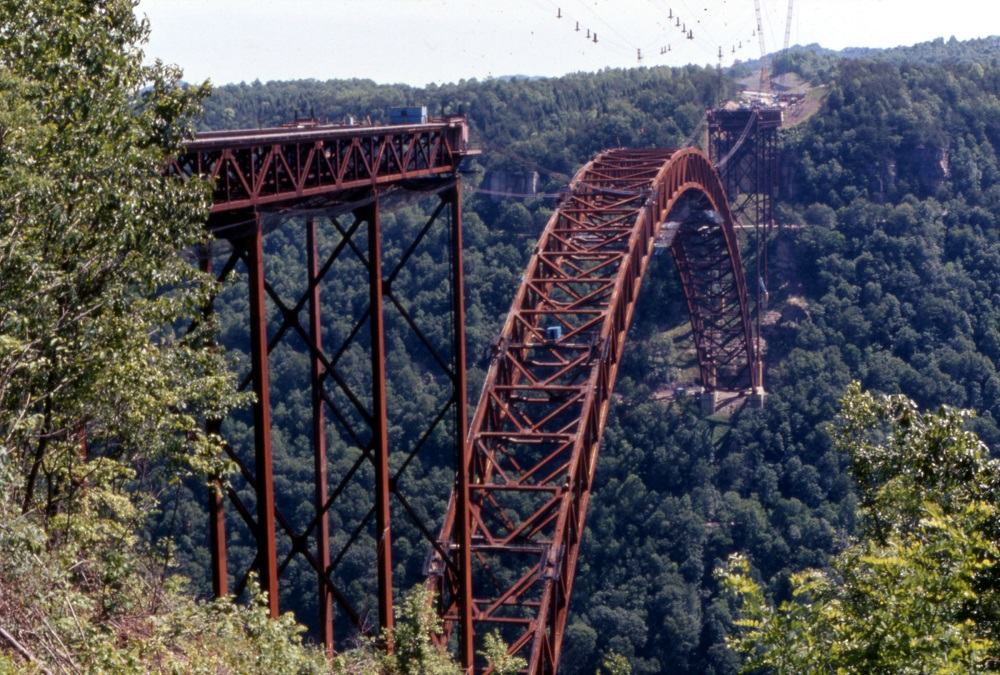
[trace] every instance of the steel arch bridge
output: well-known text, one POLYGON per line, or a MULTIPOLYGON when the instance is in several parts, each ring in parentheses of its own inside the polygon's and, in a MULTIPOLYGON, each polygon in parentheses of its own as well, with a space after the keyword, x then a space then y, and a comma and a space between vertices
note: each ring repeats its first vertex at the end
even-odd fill
MULTIPOLYGON (((278 583, 292 558, 315 570, 320 634, 330 653, 354 631, 366 632, 369 605, 377 604, 379 629, 391 630, 395 595, 391 507, 408 517, 433 548, 427 570, 449 636, 456 636, 465 672, 484 669, 476 660, 476 636, 499 627, 513 653, 527 657, 532 674, 556 671, 598 449, 639 288, 655 250, 671 248, 688 306, 702 381, 708 393, 740 391, 763 396, 761 360, 750 325, 747 289, 724 185, 708 157, 697 150, 608 150, 580 170, 541 236, 494 352, 480 401, 470 426, 467 413, 462 255, 461 163, 469 154, 467 121, 459 116, 420 124, 376 127, 331 125, 203 133, 165 171, 181 178, 198 175, 215 180, 209 231, 229 243, 220 279, 243 265, 247 282, 250 366, 243 383, 254 391, 252 448, 225 447, 240 469, 237 487, 218 480, 208 499, 214 594, 228 595, 231 572, 237 596, 252 568, 257 571, 273 617, 290 593, 278 583), (309 356, 315 504, 302 524, 286 518, 276 499, 271 443, 269 353, 294 333, 305 343, 309 356), (390 443, 386 386, 394 377, 385 367, 385 315, 389 303, 434 356, 449 397, 412 446, 390 443), (406 310, 406 290, 391 283, 443 212, 450 245, 436 254, 447 259, 452 347, 439 353, 406 310), (453 417, 449 439, 458 462, 455 484, 440 531, 436 514, 418 514, 409 505, 403 472, 444 418, 453 417), (306 287, 288 302, 266 278, 263 250, 265 216, 279 217, 292 207, 305 208, 306 287), (342 257, 352 254, 363 264, 357 283, 368 286, 369 303, 349 334, 338 344, 325 343, 319 327, 328 301, 320 296, 320 285, 342 257), (439 202, 420 231, 404 235, 403 252, 383 267, 381 211, 397 191, 437 193, 439 202), (377 580, 374 598, 346 596, 336 575, 345 553, 370 526, 377 580), (372 505, 333 557, 328 512, 350 485, 371 493, 372 505), (371 340, 358 346, 370 357, 369 391, 358 394, 337 375, 337 359, 368 326, 371 340), (334 488, 328 481, 327 427, 345 435, 361 452, 334 488), (227 560, 227 532, 252 536, 253 562, 227 560), (359 411, 360 420, 346 419, 340 393, 359 411), (334 609, 350 631, 334 634, 334 609), (226 501, 241 517, 227 526, 226 501), (372 482, 358 478, 366 463, 374 470, 372 482), (321 224, 325 229, 325 250, 318 245, 321 224)), ((215 257, 209 244, 201 259, 207 270, 215 257)), ((756 169, 748 186, 759 194, 756 169)), ((206 421, 218 433, 221 420, 206 421)))
POLYGON ((695 148, 676 150, 613 149, 601 153, 581 169, 540 237, 499 337, 461 457, 458 478, 428 571, 430 585, 437 592, 446 636, 458 632, 464 665, 473 665, 475 637, 499 628, 512 653, 527 658, 529 673, 550 673, 557 670, 587 506, 616 376, 643 278, 656 248, 669 247, 676 262, 690 314, 701 379, 708 395, 724 389, 763 395, 760 358, 755 352, 746 284, 729 205, 720 178, 708 157, 695 148))

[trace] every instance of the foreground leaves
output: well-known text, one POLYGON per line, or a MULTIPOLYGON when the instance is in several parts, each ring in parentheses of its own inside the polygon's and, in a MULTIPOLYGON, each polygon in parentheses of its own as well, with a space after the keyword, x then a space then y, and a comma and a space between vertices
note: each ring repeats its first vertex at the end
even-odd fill
POLYGON ((764 668, 780 673, 821 672, 965 673, 989 670, 999 666, 997 561, 1000 556, 1000 534, 997 517, 997 462, 988 458, 985 446, 965 427, 968 413, 949 409, 923 414, 903 396, 873 396, 852 385, 842 402, 843 409, 836 428, 837 443, 850 455, 861 498, 862 529, 858 539, 834 559, 831 570, 810 570, 791 577, 792 598, 772 606, 753 577, 748 559, 734 555, 720 577, 743 606, 730 645, 748 657, 745 670, 764 668))
POLYGON ((310 672, 327 668, 321 652, 302 647, 300 631, 289 616, 272 622, 256 601, 243 609, 226 600, 199 604, 170 573, 169 558, 142 533, 159 500, 150 474, 206 477, 224 472, 219 439, 204 433, 204 423, 243 403, 202 310, 216 284, 194 266, 191 251, 205 239, 206 185, 163 178, 161 169, 189 135, 206 87, 181 87, 179 71, 158 64, 142 66, 147 24, 136 20, 130 0, 0 0, 0 629, 0 672, 31 670, 61 672, 310 672))

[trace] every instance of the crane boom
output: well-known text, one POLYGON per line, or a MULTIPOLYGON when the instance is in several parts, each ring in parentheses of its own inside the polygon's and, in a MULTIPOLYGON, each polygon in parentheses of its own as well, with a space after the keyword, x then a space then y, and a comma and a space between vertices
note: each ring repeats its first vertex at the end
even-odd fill
POLYGON ((790 37, 792 22, 794 0, 789 0, 786 21, 783 50, 788 50, 790 43, 790 37))
POLYGON ((760 86, 760 92, 770 93, 770 80, 768 72, 768 62, 763 29, 761 7, 760 0, 754 0, 755 8, 757 29, 756 31, 759 41, 761 55, 760 86))

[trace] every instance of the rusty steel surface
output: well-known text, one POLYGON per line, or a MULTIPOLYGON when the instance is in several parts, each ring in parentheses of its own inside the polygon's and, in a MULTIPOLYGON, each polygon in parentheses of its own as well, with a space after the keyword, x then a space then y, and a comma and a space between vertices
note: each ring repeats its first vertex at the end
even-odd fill
MULTIPOLYGON (((209 519, 209 544, 211 561, 213 594, 217 597, 222 597, 228 594, 227 558, 224 513, 224 491, 222 479, 211 480, 209 491, 208 507, 209 519)), ((199 251, 199 261, 201 270, 209 275, 213 273, 211 246, 202 246, 199 251)), ((221 429, 221 420, 215 419, 207 422, 205 431, 218 436, 221 429)), ((203 316, 207 318, 213 310, 209 305, 203 308, 203 316)))
MULTIPOLYGON (((452 543, 457 553, 459 608, 459 661, 468 668, 474 663, 474 631, 471 600, 472 595, 470 526, 468 522, 470 492, 469 481, 471 462, 469 447, 464 441, 468 432, 468 406, 465 333, 465 309, 463 293, 452 293, 454 364, 456 376, 454 391, 455 401, 455 437, 458 450, 455 487, 458 512, 458 527, 455 531, 456 538, 452 543)), ((462 203, 460 182, 456 180, 451 199, 451 255, 453 260, 462 261, 463 244, 461 222, 462 203)), ((464 289, 464 272, 461 263, 452 267, 452 287, 459 289, 464 289)))
POLYGON ((367 222, 368 232, 368 271, 370 347, 369 351, 372 379, 372 407, 370 413, 374 421, 370 443, 374 457, 375 480, 374 491, 376 530, 376 575, 378 583, 378 609, 380 626, 391 631, 393 624, 390 493, 389 430, 386 383, 386 363, 384 317, 384 283, 381 220, 377 194, 375 200, 358 216, 367 222))
MULTIPOLYGON (((720 179, 707 157, 698 150, 616 150, 605 151, 581 169, 541 236, 499 337, 463 451, 469 466, 464 468, 428 567, 429 583, 439 594, 439 609, 448 634, 470 621, 477 637, 499 628, 512 653, 526 657, 529 673, 552 673, 557 669, 586 511, 615 379, 641 284, 665 220, 674 232, 671 246, 690 311, 703 382, 707 388, 747 389, 759 386, 744 277, 730 211, 720 179)), ((484 662, 471 663, 465 652, 463 662, 470 669, 485 670, 484 662)))
POLYGON ((231 211, 292 202, 375 185, 395 184, 405 180, 452 174, 468 152, 468 126, 465 118, 453 117, 418 125, 370 126, 318 126, 299 130, 286 128, 205 132, 186 145, 186 151, 167 166, 167 174, 182 176, 204 176, 214 181, 211 212, 217 214, 231 211))
MULTIPOLYGON (((328 464, 327 459, 325 405, 323 398, 323 384, 324 368, 319 356, 323 349, 321 321, 322 312, 320 263, 317 239, 317 218, 309 217, 306 224, 307 280, 309 290, 310 384, 312 423, 312 443, 314 459, 314 511, 318 516, 315 539, 316 554, 321 569, 326 570, 330 567, 330 549, 329 516, 325 508, 328 492, 328 464)), ((317 572, 319 619, 319 628, 328 656, 333 654, 334 637, 333 594, 322 573, 317 572)))
POLYGON ((255 532, 258 550, 257 557, 261 589, 267 592, 270 617, 276 618, 279 613, 278 575, 275 526, 275 501, 273 477, 270 394, 265 277, 263 259, 263 225, 258 215, 247 249, 247 263, 249 274, 249 311, 252 371, 251 376, 255 398, 253 410, 255 449, 257 528, 255 532))

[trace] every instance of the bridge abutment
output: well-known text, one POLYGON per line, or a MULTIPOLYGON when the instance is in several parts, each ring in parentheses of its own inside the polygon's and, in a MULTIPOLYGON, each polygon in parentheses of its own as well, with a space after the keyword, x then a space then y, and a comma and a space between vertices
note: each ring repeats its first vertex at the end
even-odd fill
POLYGON ((719 391, 713 390, 706 390, 701 395, 700 404, 701 402, 701 412, 703 416, 713 415, 718 409, 721 398, 719 391))

